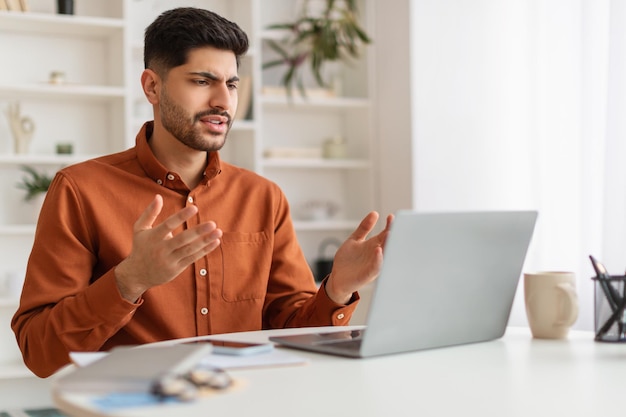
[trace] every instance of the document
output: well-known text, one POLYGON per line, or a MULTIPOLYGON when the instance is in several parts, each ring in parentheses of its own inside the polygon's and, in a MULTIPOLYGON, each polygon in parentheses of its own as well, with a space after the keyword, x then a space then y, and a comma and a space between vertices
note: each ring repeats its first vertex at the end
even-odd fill
MULTIPOLYGON (((300 365, 309 363, 307 358, 302 357, 281 349, 273 349, 272 351, 248 356, 235 356, 219 354, 208 354, 201 360, 201 364, 216 367, 226 370, 293 365, 300 365)), ((81 367, 86 366, 95 361, 109 354, 106 352, 71 352, 70 357, 72 361, 76 366, 81 367)))

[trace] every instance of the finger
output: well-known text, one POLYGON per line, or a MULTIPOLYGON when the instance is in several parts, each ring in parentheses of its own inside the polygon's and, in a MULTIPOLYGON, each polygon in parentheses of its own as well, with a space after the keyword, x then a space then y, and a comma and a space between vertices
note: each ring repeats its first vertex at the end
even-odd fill
POLYGON ((199 248, 193 250, 189 249, 187 254, 181 258, 178 262, 179 267, 184 268, 192 264, 201 259, 214 250, 221 244, 221 240, 218 238, 216 238, 207 243, 205 243, 199 248))
POLYGON ((135 223, 134 226, 134 231, 137 232, 143 230, 151 229, 157 217, 160 213, 162 209, 163 205, 163 200, 161 195, 157 194, 143 212, 135 223))
POLYGON ((351 234, 351 238, 358 241, 365 239, 374 227, 379 217, 379 213, 372 211, 366 215, 360 223, 356 230, 351 234))
POLYGON ((378 235, 379 240, 379 244, 384 250, 384 247, 394 219, 394 216, 390 213, 387 217, 385 229, 378 235))
POLYGON ((388 231, 389 231, 393 222, 394 218, 395 218, 393 214, 389 214, 387 217, 386 221, 386 225, 385 230, 388 231))
MULTIPOLYGON (((223 234, 221 229, 216 228, 207 234, 202 234, 202 232, 186 244, 178 247, 174 250, 173 255, 178 263, 179 267, 185 267, 201 258, 218 247, 221 243, 221 238, 223 234)), ((192 234, 186 232, 193 232, 189 230, 179 235, 185 234, 189 236, 192 234)))
POLYGON ((177 234, 177 235, 168 241, 169 246, 173 252, 183 247, 195 244, 195 248, 199 248, 208 242, 208 241, 221 238, 222 234, 221 229, 218 229, 216 223, 211 221, 196 226, 177 234))
POLYGON ((180 227, 183 224, 198 212, 198 207, 193 205, 184 208, 169 217, 159 225, 154 228, 156 234, 162 238, 171 237, 173 231, 180 227))

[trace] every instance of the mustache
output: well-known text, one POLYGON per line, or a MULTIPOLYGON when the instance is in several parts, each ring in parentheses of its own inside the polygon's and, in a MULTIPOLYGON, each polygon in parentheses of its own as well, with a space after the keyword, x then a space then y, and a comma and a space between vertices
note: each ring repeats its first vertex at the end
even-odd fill
POLYGON ((202 118, 207 116, 216 115, 227 118, 229 126, 231 123, 231 118, 230 114, 226 111, 222 112, 212 109, 214 110, 209 110, 198 113, 194 116, 194 122, 197 122, 202 118))

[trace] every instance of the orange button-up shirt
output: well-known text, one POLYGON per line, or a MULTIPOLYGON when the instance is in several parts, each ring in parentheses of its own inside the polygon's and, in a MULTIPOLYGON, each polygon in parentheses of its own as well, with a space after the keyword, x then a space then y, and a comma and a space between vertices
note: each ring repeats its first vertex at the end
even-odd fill
POLYGON ((192 336, 285 327, 343 325, 348 323, 356 304, 340 305, 329 299, 322 286, 318 292, 308 265, 298 244, 285 197, 276 184, 254 173, 220 161, 218 153, 210 153, 203 181, 193 191, 188 188, 177 173, 168 171, 154 156, 148 144, 153 124, 147 123, 137 136, 136 146, 126 151, 66 167, 58 172, 49 190, 40 214, 19 307, 11 322, 26 365, 37 375, 46 377, 69 362, 68 352, 107 350, 117 345, 137 344, 192 336), (133 225, 157 193, 163 196, 164 206, 156 224, 188 205, 197 205, 200 209, 195 217, 187 221, 186 228, 212 219, 223 231, 221 246, 189 267, 171 282, 150 289, 134 304, 122 298, 116 285, 113 269, 131 253, 133 225))

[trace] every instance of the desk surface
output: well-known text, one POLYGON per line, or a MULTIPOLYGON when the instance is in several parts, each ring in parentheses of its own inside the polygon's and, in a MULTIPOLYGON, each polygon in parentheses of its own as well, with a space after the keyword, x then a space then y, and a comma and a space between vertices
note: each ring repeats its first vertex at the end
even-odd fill
MULTIPOLYGON (((366 359, 352 359, 295 351, 291 351, 311 360, 307 365, 231 371, 232 376, 243 383, 239 389, 186 404, 166 405, 156 407, 128 409, 107 415, 160 417, 221 415, 270 417, 291 416, 454 416, 459 415, 482 416, 605 416, 622 415, 626 409, 626 344, 612 344, 593 342, 593 333, 573 331, 566 340, 534 340, 526 328, 508 328, 504 337, 496 341, 366 359)), ((58 407, 72 416, 104 416, 92 406, 88 396, 74 393, 54 392, 53 397, 58 407)), ((299 332, 303 329, 263 332, 251 332, 232 335, 232 340, 263 341, 271 335, 299 332)))

